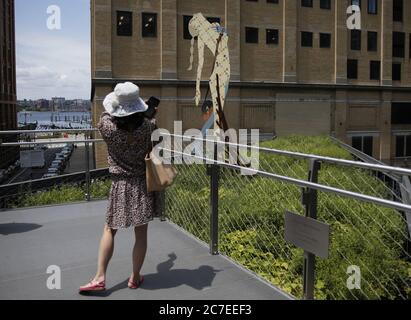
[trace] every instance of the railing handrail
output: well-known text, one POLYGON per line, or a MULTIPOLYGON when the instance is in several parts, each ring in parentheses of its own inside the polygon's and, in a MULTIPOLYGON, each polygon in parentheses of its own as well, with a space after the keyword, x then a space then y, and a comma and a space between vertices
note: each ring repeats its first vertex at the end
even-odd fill
POLYGON ((56 129, 44 130, 46 129, 40 130, 10 130, 0 131, 0 135, 24 134, 49 133, 70 133, 87 132, 91 132, 98 131, 98 129, 94 128, 84 128, 80 129, 56 129))
POLYGON ((336 194, 352 198, 366 202, 378 204, 383 206, 402 211, 411 211, 411 205, 408 205, 388 200, 362 194, 346 190, 341 189, 307 181, 280 175, 259 170, 240 166, 213 159, 198 156, 164 148, 160 148, 165 151, 175 153, 185 156, 196 158, 200 160, 206 161, 207 164, 213 164, 237 170, 241 170, 282 181, 290 183, 298 186, 336 194))
MULTIPOLYGON (((25 184, 32 184, 40 182, 56 180, 61 179, 67 179, 71 177, 80 176, 78 175, 83 175, 87 172, 84 170, 85 171, 80 171, 72 173, 64 174, 59 175, 55 177, 43 178, 24 181, 20 182, 16 182, 7 184, 1 184, 0 186, 0 190, 6 188, 7 188, 24 185, 25 184)), ((90 172, 91 173, 107 171, 109 168, 107 167, 105 168, 91 169, 90 172)))
POLYGON ((229 142, 215 140, 205 139, 204 137, 192 136, 189 137, 181 135, 175 134, 170 134, 170 136, 181 138, 190 138, 196 140, 221 144, 229 145, 241 148, 245 148, 252 149, 269 153, 288 156, 296 158, 311 159, 315 159, 319 161, 324 162, 343 165, 348 166, 354 166, 359 168, 370 169, 380 171, 393 173, 397 173, 403 175, 411 176, 411 169, 375 164, 366 163, 359 161, 348 160, 316 155, 312 154, 307 154, 296 152, 282 150, 262 147, 258 147, 250 145, 246 145, 229 142))
POLYGON ((51 141, 41 141, 39 142, 35 141, 31 142, 10 142, 4 143, 0 142, 0 146, 6 147, 17 146, 23 146, 44 145, 53 144, 80 143, 87 143, 104 142, 104 140, 102 139, 84 139, 82 140, 71 140, 51 141))
MULTIPOLYGON (((205 142, 209 142, 228 145, 229 146, 234 146, 240 148, 246 148, 274 154, 289 156, 294 158, 315 159, 319 161, 347 166, 354 166, 358 168, 369 169, 403 175, 411 176, 411 169, 390 166, 379 164, 366 163, 359 161, 348 160, 316 155, 269 148, 262 147, 258 146, 246 145, 236 143, 214 140, 207 139, 203 137, 193 136, 189 136, 188 138, 205 142)), ((83 140, 70 140, 47 142, 14 142, 0 143, 0 146, 45 145, 49 144, 72 143, 84 143, 103 142, 103 139, 87 139, 83 140)), ((23 130, 21 131, 0 131, 0 134, 11 134, 12 132, 19 133, 33 133, 52 132, 52 130, 23 130)), ((54 132, 70 132, 87 132, 98 131, 98 129, 92 128, 90 129, 83 129, 79 130, 75 129, 63 130, 57 130, 54 132)), ((169 133, 169 135, 173 137, 183 138, 187 138, 187 136, 169 133)))

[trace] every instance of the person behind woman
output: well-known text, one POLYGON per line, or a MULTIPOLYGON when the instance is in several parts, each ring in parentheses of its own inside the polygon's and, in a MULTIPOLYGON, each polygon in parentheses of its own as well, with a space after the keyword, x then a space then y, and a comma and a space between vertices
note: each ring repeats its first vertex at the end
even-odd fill
POLYGON ((139 97, 139 87, 129 82, 117 84, 114 91, 107 96, 103 103, 105 110, 101 116, 98 128, 107 145, 109 170, 112 180, 106 216, 106 222, 100 244, 97 271, 93 279, 87 284, 80 287, 79 292, 100 291, 105 290, 106 276, 106 271, 114 249, 114 238, 118 229, 134 227, 135 237, 135 242, 132 254, 133 268, 128 283, 128 288, 137 289, 143 281, 140 271, 144 261, 147 248, 147 232, 148 222, 152 220, 158 208, 155 193, 148 193, 146 188, 145 165, 145 156, 152 149, 151 134, 157 127, 143 116, 148 107, 146 103, 139 97))

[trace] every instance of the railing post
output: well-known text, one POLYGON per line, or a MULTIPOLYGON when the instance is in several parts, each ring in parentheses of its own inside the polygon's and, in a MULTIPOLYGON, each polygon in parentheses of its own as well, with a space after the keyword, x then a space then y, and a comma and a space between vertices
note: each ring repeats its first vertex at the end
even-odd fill
MULTIPOLYGON (((208 168, 210 169, 209 173, 211 178, 210 191, 210 205, 211 209, 210 216, 210 252, 213 256, 218 254, 218 199, 219 177, 219 169, 218 165, 214 163, 208 168)), ((217 143, 214 146, 214 158, 215 162, 218 159, 217 154, 217 143)))
MULTIPOLYGON (((85 196, 87 201, 90 201, 90 163, 89 146, 89 142, 85 142, 85 147, 86 173, 85 171, 86 192, 85 196)), ((87 139, 89 139, 88 136, 87 139)))
POLYGON ((160 221, 164 222, 164 221, 168 220, 166 218, 166 191, 164 190, 165 191, 161 191, 159 194, 161 205, 161 212, 160 221))
MULTIPOLYGON (((303 279, 304 300, 314 300, 315 276, 315 255, 309 252, 305 251, 304 254, 303 279)), ((302 195, 302 202, 305 207, 305 215, 310 218, 317 219, 317 190, 308 188, 304 188, 302 195)), ((319 161, 315 159, 310 159, 309 166, 310 169, 308 178, 309 182, 318 183, 318 173, 321 165, 319 161)))

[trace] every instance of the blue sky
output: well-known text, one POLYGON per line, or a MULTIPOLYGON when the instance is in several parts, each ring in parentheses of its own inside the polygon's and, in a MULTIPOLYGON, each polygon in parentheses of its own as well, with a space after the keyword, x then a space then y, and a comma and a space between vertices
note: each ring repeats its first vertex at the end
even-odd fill
POLYGON ((17 92, 18 99, 29 99, 50 98, 56 96, 60 96, 68 98, 77 98, 90 99, 90 0, 15 0, 16 28, 17 92), (61 30, 49 30, 47 26, 47 20, 50 16, 47 12, 47 8, 52 5, 57 5, 61 10, 61 30))

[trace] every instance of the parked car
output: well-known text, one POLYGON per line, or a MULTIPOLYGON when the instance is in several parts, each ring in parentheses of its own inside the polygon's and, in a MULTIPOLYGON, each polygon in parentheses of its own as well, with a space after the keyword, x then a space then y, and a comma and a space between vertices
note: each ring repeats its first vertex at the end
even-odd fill
POLYGON ((55 160, 62 160, 60 161, 64 162, 68 159, 68 155, 62 154, 63 153, 58 153, 57 155, 56 153, 55 160))
POLYGON ((74 144, 67 144, 63 147, 66 149, 71 151, 71 153, 74 149, 74 144))
POLYGON ((49 168, 48 169, 47 175, 48 174, 53 174, 58 175, 60 172, 61 171, 57 168, 51 167, 49 168))
POLYGON ((72 152, 68 149, 63 149, 60 153, 64 155, 67 155, 68 157, 71 156, 72 152))
POLYGON ((52 162, 50 166, 51 167, 56 167, 60 168, 64 166, 64 162, 60 159, 57 159, 53 161, 52 162))
POLYGON ((58 176, 58 174, 56 173, 47 173, 42 176, 43 179, 48 178, 50 178, 58 176))

